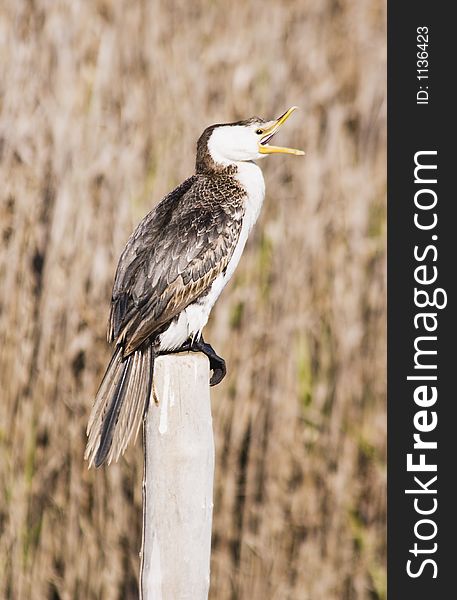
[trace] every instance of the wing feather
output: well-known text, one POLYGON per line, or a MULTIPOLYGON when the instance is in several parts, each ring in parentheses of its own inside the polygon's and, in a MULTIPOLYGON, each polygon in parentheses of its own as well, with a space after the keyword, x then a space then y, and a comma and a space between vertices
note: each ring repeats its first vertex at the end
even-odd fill
POLYGON ((224 182, 222 189, 204 177, 194 176, 185 182, 170 194, 150 213, 143 220, 131 236, 119 261, 113 291, 108 336, 109 341, 123 342, 125 356, 137 349, 146 339, 160 332, 164 325, 207 290, 218 275, 226 269, 238 241, 244 213, 243 190, 234 182, 224 182))

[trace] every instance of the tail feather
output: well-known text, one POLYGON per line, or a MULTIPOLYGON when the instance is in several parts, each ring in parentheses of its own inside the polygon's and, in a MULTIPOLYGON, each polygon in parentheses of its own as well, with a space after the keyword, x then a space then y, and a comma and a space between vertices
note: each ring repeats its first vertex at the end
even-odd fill
MULTIPOLYGON (((139 386, 142 370, 142 354, 138 352, 133 354, 132 373, 128 381, 127 388, 125 392, 126 397, 131 396, 134 392, 135 389, 140 396, 143 393, 139 386)), ((127 431, 131 432, 133 423, 132 416, 136 407, 136 402, 130 402, 126 404, 125 408, 120 415, 117 427, 117 431, 122 432, 127 431)), ((118 453, 115 459, 117 460, 120 455, 124 452, 129 440, 125 438, 119 442, 116 446, 118 449, 118 453)))
POLYGON ((118 347, 114 353, 98 391, 89 421, 87 430, 88 440, 86 448, 85 457, 89 462, 89 467, 93 465, 97 467, 106 462, 110 463, 114 460, 118 460, 125 450, 132 436, 136 439, 150 397, 152 386, 154 359, 154 350, 150 344, 126 357, 122 358, 122 348, 118 347))
POLYGON ((103 411, 106 411, 106 402, 102 402, 103 399, 111 396, 118 381, 121 374, 120 366, 122 362, 122 347, 119 346, 114 353, 107 368, 96 395, 96 399, 90 415, 86 431, 88 436, 93 429, 96 422, 103 418, 103 411))
POLYGON ((131 383, 127 391, 128 395, 137 399, 136 401, 124 403, 122 412, 119 416, 119 421, 114 434, 113 445, 114 453, 113 458, 117 461, 128 445, 132 437, 136 441, 142 421, 144 415, 147 409, 152 387, 154 359, 154 351, 150 345, 143 352, 134 354, 139 356, 137 356, 138 363, 130 379, 131 383))
POLYGON ((106 459, 112 445, 114 430, 118 422, 120 410, 125 401, 125 393, 127 385, 129 381, 133 359, 131 355, 122 363, 121 372, 121 376, 117 384, 115 389, 107 411, 104 417, 101 432, 100 443, 95 458, 94 463, 96 467, 101 466, 106 459))

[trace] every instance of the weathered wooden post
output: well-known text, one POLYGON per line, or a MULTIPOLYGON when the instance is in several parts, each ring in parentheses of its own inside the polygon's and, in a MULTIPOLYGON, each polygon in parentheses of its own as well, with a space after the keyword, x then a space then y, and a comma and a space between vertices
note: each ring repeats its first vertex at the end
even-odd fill
POLYGON ((199 353, 183 353, 158 357, 155 366, 154 384, 157 403, 151 400, 144 427, 145 459, 143 490, 143 536, 140 579, 140 599, 145 600, 207 600, 209 587, 211 533, 212 520, 214 463, 214 445, 209 388, 209 366, 207 357, 199 353))

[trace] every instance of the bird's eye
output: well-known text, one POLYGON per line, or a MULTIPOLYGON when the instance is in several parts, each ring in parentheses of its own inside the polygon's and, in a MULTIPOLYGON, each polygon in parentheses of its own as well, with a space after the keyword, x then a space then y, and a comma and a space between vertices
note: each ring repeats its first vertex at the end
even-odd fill
POLYGON ((255 133, 258 135, 261 135, 265 132, 261 129, 257 129, 255 133))

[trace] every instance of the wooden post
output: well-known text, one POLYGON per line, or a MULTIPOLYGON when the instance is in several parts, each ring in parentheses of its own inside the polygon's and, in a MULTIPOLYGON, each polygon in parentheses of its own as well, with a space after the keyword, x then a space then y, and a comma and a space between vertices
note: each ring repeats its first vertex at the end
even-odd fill
POLYGON ((143 488, 143 535, 140 581, 141 600, 207 600, 209 587, 211 533, 212 520, 214 463, 214 446, 209 387, 209 360, 201 353, 183 353, 158 357, 155 363, 154 385, 157 404, 151 399, 144 427, 145 461, 143 488))

